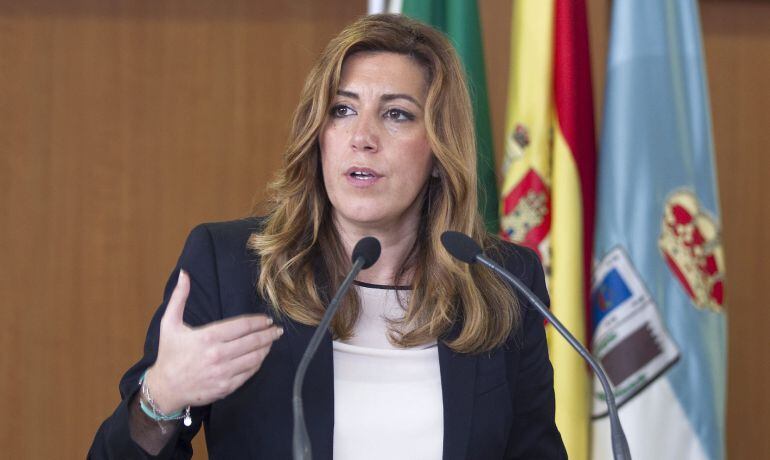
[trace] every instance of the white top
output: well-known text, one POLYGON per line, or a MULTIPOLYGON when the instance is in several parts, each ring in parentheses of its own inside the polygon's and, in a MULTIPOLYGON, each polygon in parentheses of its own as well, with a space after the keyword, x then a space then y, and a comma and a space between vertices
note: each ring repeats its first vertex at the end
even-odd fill
POLYGON ((404 313, 397 296, 408 296, 411 291, 367 285, 355 285, 361 301, 362 313, 354 329, 354 337, 346 342, 333 341, 335 422, 333 451, 335 460, 418 459, 422 460, 441 459, 443 447, 443 405, 438 350, 435 341, 421 348, 404 349, 393 346, 387 339, 388 325, 385 318, 396 319, 402 317, 404 313))

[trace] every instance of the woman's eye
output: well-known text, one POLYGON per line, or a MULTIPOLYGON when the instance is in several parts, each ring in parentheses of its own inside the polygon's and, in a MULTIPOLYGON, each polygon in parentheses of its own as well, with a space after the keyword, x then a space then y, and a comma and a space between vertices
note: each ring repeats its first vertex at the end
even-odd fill
POLYGON ((331 116, 338 118, 342 118, 353 114, 354 112, 350 107, 342 105, 334 105, 331 110, 331 116))
POLYGON ((400 109, 391 109, 386 112, 385 117, 397 121, 407 121, 414 120, 415 116, 410 113, 400 109))

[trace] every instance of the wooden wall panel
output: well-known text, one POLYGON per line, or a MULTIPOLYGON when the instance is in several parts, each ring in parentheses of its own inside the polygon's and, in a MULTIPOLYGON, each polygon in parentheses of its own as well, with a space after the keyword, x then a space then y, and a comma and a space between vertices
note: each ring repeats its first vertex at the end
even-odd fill
POLYGON ((0 3, 0 255, 0 290, 2 294, 0 384, 0 444, 5 458, 83 458, 98 425, 118 403, 116 387, 120 374, 141 355, 144 331, 188 230, 197 222, 247 216, 279 163, 290 117, 305 75, 322 47, 345 24, 365 10, 363 1, 221 2, 201 1, 37 1, 0 3))
POLYGON ((767 393, 770 382, 770 361, 766 328, 770 321, 770 311, 765 304, 765 287, 770 286, 770 188, 770 158, 766 153, 770 140, 770 89, 767 84, 770 73, 770 3, 755 1, 712 1, 701 2, 701 8, 716 148, 727 272, 726 297, 729 337, 728 368, 727 448, 730 459, 770 458, 770 398, 767 393))

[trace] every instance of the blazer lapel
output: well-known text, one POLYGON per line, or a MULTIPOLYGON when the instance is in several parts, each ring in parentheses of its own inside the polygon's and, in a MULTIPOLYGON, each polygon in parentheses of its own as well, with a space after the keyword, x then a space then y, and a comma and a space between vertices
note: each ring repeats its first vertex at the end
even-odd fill
MULTIPOLYGON (((334 400, 333 361, 331 336, 327 330, 315 355, 309 365, 305 376, 302 394, 303 398, 305 420, 311 444, 312 457, 317 460, 331 460, 333 451, 334 400)), ((291 345, 291 351, 295 372, 311 338, 316 328, 290 321, 285 325, 286 337, 291 345)))
POLYGON ((474 355, 456 354, 440 340, 438 346, 442 386, 444 421, 443 460, 462 460, 466 458, 470 433, 474 400, 474 391, 476 376, 476 367, 477 357, 474 355))

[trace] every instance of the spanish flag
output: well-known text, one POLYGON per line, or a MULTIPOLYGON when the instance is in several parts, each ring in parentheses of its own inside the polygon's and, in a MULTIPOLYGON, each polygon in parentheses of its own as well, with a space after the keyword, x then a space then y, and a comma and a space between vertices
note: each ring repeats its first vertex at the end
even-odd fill
MULTIPOLYGON (((506 130, 504 169, 505 176, 501 199, 501 232, 504 237, 535 249, 542 259, 547 276, 552 311, 583 343, 587 343, 586 322, 593 234, 596 154, 585 0, 516 0, 513 10, 510 72, 506 130)), ((582 359, 552 327, 548 326, 549 353, 554 367, 554 384, 556 395, 556 421, 571 459, 586 460, 589 454, 589 428, 590 374, 582 359)))

